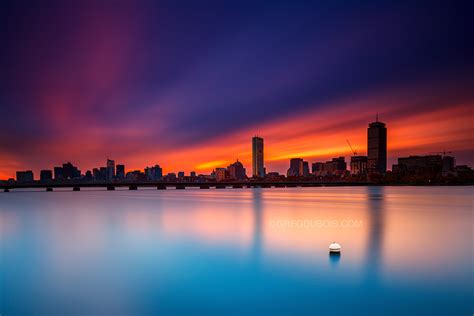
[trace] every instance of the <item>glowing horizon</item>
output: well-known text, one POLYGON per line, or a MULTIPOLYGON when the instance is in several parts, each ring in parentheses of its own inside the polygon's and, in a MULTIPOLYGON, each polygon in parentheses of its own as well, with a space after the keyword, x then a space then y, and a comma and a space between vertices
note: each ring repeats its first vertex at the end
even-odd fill
POLYGON ((238 6, 206 4, 204 10, 184 9, 178 5, 155 2, 128 2, 115 6, 102 6, 93 1, 75 3, 58 2, 42 7, 19 4, 0 9, 0 15, 8 24, 7 32, 2 33, 2 69, 0 103, 0 179, 14 178, 16 170, 33 170, 37 179, 40 169, 51 169, 69 160, 84 172, 104 165, 108 156, 130 171, 157 164, 163 167, 165 173, 182 171, 208 173, 216 167, 225 167, 238 158, 251 175, 251 137, 257 133, 265 139, 265 166, 268 171, 286 172, 289 158, 300 157, 311 162, 351 155, 346 139, 363 155, 366 149, 366 128, 378 112, 388 128, 388 169, 399 156, 420 155, 447 150, 453 152, 459 164, 474 165, 474 145, 472 141, 474 93, 473 64, 463 53, 465 25, 448 14, 457 12, 455 6, 433 7, 421 11, 409 4, 392 4, 372 10, 362 10, 351 4, 326 6, 316 3, 285 7, 256 3, 249 7, 243 3, 238 6))
MULTIPOLYGON (((124 158, 108 155, 119 164, 125 164, 126 171, 142 170, 147 166, 158 164, 162 167, 165 173, 182 171, 186 172, 209 173, 217 167, 226 167, 237 159, 243 163, 247 170, 247 174, 251 175, 251 138, 256 128, 265 141, 265 164, 268 172, 273 171, 285 173, 291 158, 302 158, 311 162, 324 161, 334 157, 345 156, 348 163, 352 154, 346 142, 347 138, 360 155, 366 155, 366 133, 372 107, 391 95, 382 95, 369 98, 363 98, 352 103, 333 104, 321 110, 266 122, 256 127, 251 127, 215 137, 196 145, 169 151, 165 153, 152 150, 138 154, 131 153, 124 158), (334 117, 353 108, 357 108, 360 113, 333 122, 327 117, 334 117), (154 160, 153 157, 161 157, 154 160)), ((395 107, 391 104, 378 107, 380 120, 387 124, 388 132, 388 163, 389 170, 397 157, 412 155, 424 155, 445 150, 452 151, 460 164, 472 162, 458 153, 468 152, 468 157, 474 150, 469 136, 473 132, 471 103, 440 104, 429 111, 424 111, 408 116, 399 116, 400 111, 405 111, 424 98, 416 98, 410 101, 405 101, 406 105, 395 107)), ((105 166, 106 156, 101 161, 89 156, 85 151, 75 159, 64 159, 63 162, 70 161, 84 172, 95 167, 105 166)), ((28 169, 26 164, 23 169, 0 170, 0 178, 13 177, 16 170, 28 169)), ((32 168, 38 178, 40 169, 52 169, 62 162, 53 165, 37 166, 32 168)), ((407 98, 412 97, 406 93, 407 98)))

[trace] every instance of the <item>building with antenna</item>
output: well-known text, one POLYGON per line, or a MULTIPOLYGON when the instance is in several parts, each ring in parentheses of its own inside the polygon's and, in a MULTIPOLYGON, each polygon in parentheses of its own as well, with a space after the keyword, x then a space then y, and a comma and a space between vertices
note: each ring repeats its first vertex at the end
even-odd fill
POLYGON ((370 123, 367 132, 367 169, 369 173, 377 173, 382 174, 386 172, 387 168, 387 129, 385 123, 378 121, 378 113, 375 122, 370 123))

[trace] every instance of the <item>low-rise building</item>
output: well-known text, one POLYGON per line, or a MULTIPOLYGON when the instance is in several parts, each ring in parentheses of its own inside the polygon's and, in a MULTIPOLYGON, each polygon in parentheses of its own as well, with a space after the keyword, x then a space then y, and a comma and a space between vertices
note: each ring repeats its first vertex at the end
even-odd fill
POLYGON ((246 174, 246 170, 243 165, 242 163, 237 160, 237 161, 233 163, 227 167, 227 171, 229 176, 229 179, 234 180, 243 180, 247 178, 246 174))
POLYGON ((17 171, 16 174, 16 181, 19 182, 30 182, 34 181, 34 177, 33 172, 34 171, 28 170, 24 171, 17 171))
POLYGON ((50 170, 41 170, 40 173, 40 180, 43 181, 51 181, 53 177, 53 172, 50 170))

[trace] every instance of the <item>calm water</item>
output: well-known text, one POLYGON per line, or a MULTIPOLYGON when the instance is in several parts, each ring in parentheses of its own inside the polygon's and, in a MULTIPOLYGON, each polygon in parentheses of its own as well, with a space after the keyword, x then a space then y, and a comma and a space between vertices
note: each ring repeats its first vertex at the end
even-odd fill
POLYGON ((97 315, 236 314, 312 315, 317 314, 376 315, 473 315, 473 187, 338 187, 330 188, 249 189, 162 191, 146 189, 136 191, 26 192, 0 193, 0 315, 97 315), (328 256, 328 245, 334 240, 342 245, 342 256, 328 256))

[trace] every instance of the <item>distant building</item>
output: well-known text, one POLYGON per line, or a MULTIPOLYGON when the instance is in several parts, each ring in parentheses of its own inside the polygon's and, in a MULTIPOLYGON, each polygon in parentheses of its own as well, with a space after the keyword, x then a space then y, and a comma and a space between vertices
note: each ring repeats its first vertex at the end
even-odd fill
POLYGON ((335 175, 343 175, 347 170, 347 165, 345 161, 345 157, 340 157, 336 158, 332 158, 332 160, 325 163, 325 168, 330 174, 335 175))
POLYGON ((30 170, 26 170, 28 171, 17 171, 16 174, 16 181, 19 182, 30 182, 34 181, 34 179, 33 172, 30 170))
POLYGON ((154 173, 153 171, 154 179, 155 180, 161 180, 163 176, 163 172, 161 167, 159 165, 155 165, 154 168, 154 173))
POLYGON ((76 167, 71 164, 73 163, 68 162, 62 165, 63 178, 65 179, 69 179, 80 178, 81 174, 80 170, 76 167))
POLYGON ((191 171, 190 173, 190 177, 193 178, 197 177, 196 176, 196 172, 195 171, 191 171))
MULTIPOLYGON (((466 165, 458 165, 453 168, 453 176, 464 177, 469 177, 469 175, 472 179, 474 175, 473 172, 472 168, 466 165)), ((447 174, 450 175, 451 175, 451 173, 447 174)))
POLYGON ((312 170, 313 174, 320 177, 329 176, 342 176, 346 174, 347 170, 347 165, 344 157, 339 157, 335 158, 331 158, 333 159, 324 163, 318 162, 312 164, 312 170))
POLYGON ((449 156, 433 155, 427 155, 425 156, 414 156, 404 157, 398 158, 398 164, 392 166, 392 172, 399 174, 403 176, 416 176, 435 177, 444 176, 448 175, 454 171, 455 167, 455 161, 454 157, 449 156))
POLYGON ((100 167, 99 170, 99 174, 97 180, 105 181, 107 178, 107 168, 105 167, 100 167))
POLYGON ((179 171, 178 173, 178 177, 179 179, 183 179, 185 176, 185 172, 183 171, 179 171))
POLYGON ((106 180, 108 181, 112 181, 115 177, 115 161, 110 159, 107 159, 106 168, 107 169, 106 174, 106 180))
POLYGON ((303 161, 303 175, 304 177, 308 177, 310 174, 309 167, 309 163, 307 161, 303 161))
POLYGON ((48 181, 52 180, 53 176, 53 172, 50 170, 41 170, 40 173, 40 180, 43 181, 48 181))
POLYGON ((139 170, 135 170, 126 173, 126 178, 127 180, 136 181, 142 180, 146 179, 146 175, 142 172, 139 170))
POLYGON ((145 170, 146 179, 152 181, 156 181, 161 180, 163 176, 162 172, 162 168, 158 165, 156 165, 152 167, 146 167, 145 170))
POLYGON ((304 170, 304 162, 302 158, 294 158, 290 159, 290 166, 288 170, 287 171, 287 176, 290 177, 296 177, 303 176, 304 170))
POLYGON ((105 167, 101 167, 99 168, 93 168, 92 173, 92 177, 93 175, 94 180, 99 181, 105 181, 107 178, 107 168, 105 167))
POLYGON ((124 179, 125 177, 125 166, 123 164, 120 164, 116 165, 116 178, 120 180, 124 179))
POLYGON ((367 172, 367 160, 368 162, 367 156, 353 156, 351 157, 350 166, 350 171, 352 175, 359 175, 366 174, 367 172))
POLYGON ((264 157, 264 139, 257 136, 252 137, 252 175, 255 177, 263 178, 265 176, 264 157))
POLYGON ((228 172, 226 168, 216 168, 215 171, 215 177, 217 181, 223 181, 228 179, 228 172))
POLYGON ((442 176, 446 176, 449 174, 454 170, 456 166, 456 162, 454 157, 450 156, 443 156, 442 163, 442 176))
POLYGON ((387 131, 385 123, 379 122, 377 117, 376 122, 370 123, 368 128, 367 135, 368 139, 367 144, 368 159, 367 164, 367 168, 369 173, 385 173, 387 169, 387 131))
POLYGON ((57 180, 63 179, 63 168, 61 167, 54 167, 54 179, 57 180))
POLYGON ((242 163, 237 160, 237 161, 227 167, 228 175, 229 173, 229 178, 233 180, 243 180, 247 178, 246 174, 246 170, 243 166, 242 163))
POLYGON ((98 168, 93 168, 92 173, 93 178, 96 180, 98 180, 100 173, 98 168))
POLYGON ((93 176, 91 171, 89 170, 87 170, 85 174, 85 178, 89 180, 94 178, 93 177, 93 176))
POLYGON ((177 180, 176 174, 174 173, 168 173, 165 178, 165 180, 169 182, 173 182, 177 180))
POLYGON ((281 175, 277 172, 268 172, 265 177, 265 179, 272 181, 284 180, 285 178, 285 176, 283 175, 281 175))
POLYGON ((312 174, 317 175, 321 175, 324 170, 324 163, 322 162, 314 162, 316 163, 312 163, 312 174))

